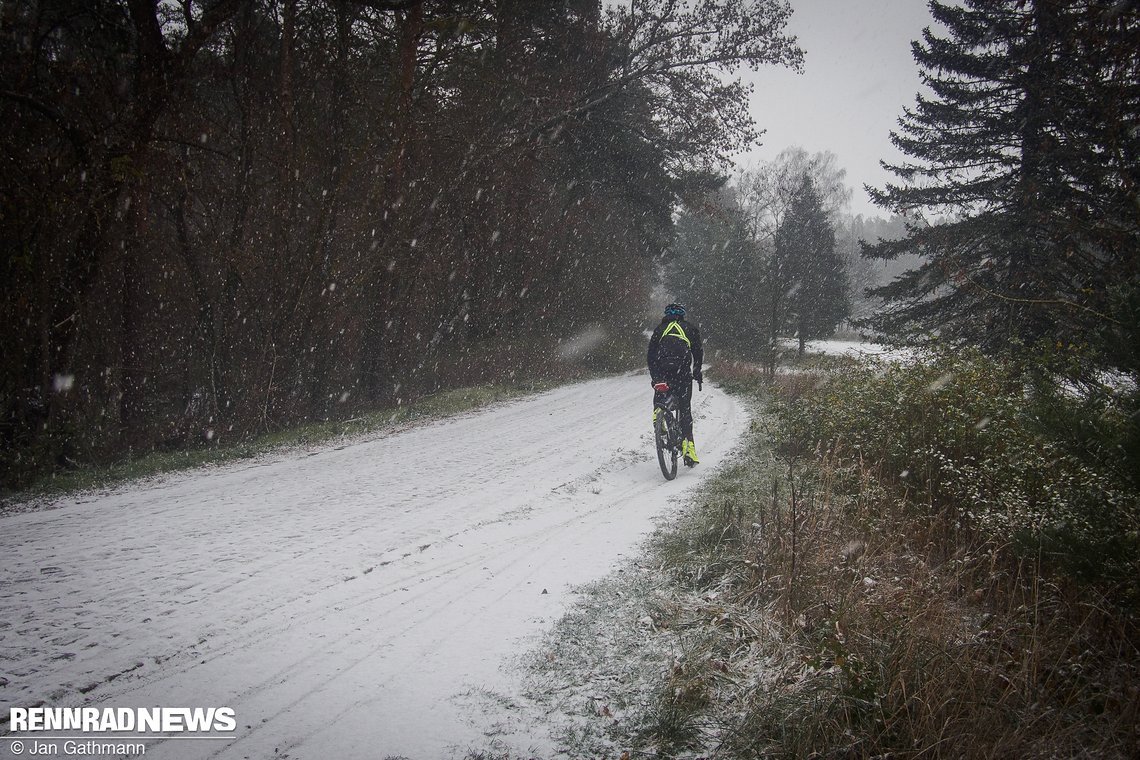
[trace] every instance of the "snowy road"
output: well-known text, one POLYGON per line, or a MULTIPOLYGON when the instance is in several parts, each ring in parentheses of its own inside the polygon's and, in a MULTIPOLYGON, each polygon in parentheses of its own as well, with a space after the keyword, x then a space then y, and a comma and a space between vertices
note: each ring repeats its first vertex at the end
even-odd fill
MULTIPOLYGON (((10 705, 232 706, 239 728, 228 738, 149 742, 147 758, 354 758, 462 756, 465 748, 486 746, 488 732, 544 747, 541 728, 512 717, 510 660, 552 625, 572 599, 571 587, 603 575, 649 531, 675 498, 707 475, 735 445, 748 420, 736 401, 708 385, 693 398, 702 466, 664 482, 651 451, 648 379, 642 374, 588 382, 389 435, 177 475, 103 496, 71 500, 53 509, 0 517, 0 713, 6 721, 10 705)), ((10 740, 0 739, 0 757, 10 753, 10 740)))

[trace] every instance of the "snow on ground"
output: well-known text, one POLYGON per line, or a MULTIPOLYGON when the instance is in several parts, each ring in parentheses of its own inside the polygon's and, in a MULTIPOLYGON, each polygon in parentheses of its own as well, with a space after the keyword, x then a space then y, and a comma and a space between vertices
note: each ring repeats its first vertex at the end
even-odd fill
MULTIPOLYGON (((849 356, 858 358, 871 357, 892 360, 901 360, 913 357, 913 351, 903 348, 897 348, 869 342, 832 339, 833 340, 816 340, 807 342, 805 348, 808 353, 817 353, 835 356, 849 356)), ((794 349, 798 344, 790 340, 786 345, 794 349)))
MULTIPOLYGON (((701 465, 666 483, 658 470, 649 429, 651 389, 644 373, 588 382, 397 433, 181 474, 103 495, 70 498, 47 510, 0 517, 0 720, 11 706, 228 706, 236 711, 238 730, 223 740, 148 742, 147 758, 355 758, 460 756, 495 735, 545 756, 555 752, 545 726, 513 709, 520 677, 504 665, 535 644, 573 602, 572 587, 602 577, 647 534, 676 498, 702 480, 732 449, 748 422, 746 410, 710 384, 693 398, 701 465), (501 708, 487 714, 489 698, 501 708)), ((12 742, 0 739, 0 756, 7 756, 12 742)))

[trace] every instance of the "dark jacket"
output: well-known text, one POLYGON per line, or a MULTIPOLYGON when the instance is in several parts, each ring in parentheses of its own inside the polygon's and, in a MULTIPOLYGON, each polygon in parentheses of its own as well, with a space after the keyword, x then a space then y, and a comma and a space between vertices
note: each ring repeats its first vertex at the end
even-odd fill
POLYGON ((665 317, 654 331, 650 340, 647 355, 647 361, 652 381, 657 382, 671 380, 701 380, 701 370, 703 359, 703 352, 699 327, 694 323, 671 317, 665 317))

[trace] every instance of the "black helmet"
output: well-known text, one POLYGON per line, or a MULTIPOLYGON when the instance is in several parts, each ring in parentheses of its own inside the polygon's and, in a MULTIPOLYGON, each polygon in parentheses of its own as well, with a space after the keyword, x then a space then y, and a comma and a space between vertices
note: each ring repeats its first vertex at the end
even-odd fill
POLYGON ((664 314, 666 317, 679 318, 684 318, 686 314, 687 310, 684 304, 678 303, 671 303, 665 307, 664 314))

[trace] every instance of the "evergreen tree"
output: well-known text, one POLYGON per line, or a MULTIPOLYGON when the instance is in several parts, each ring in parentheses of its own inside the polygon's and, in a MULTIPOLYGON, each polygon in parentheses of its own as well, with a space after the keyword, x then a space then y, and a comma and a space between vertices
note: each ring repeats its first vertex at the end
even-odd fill
POLYGON ((967 0, 958 7, 933 0, 930 11, 949 36, 939 37, 928 29, 912 49, 932 96, 919 95, 915 109, 907 109, 892 140, 913 161, 887 167, 906 182, 872 192, 877 204, 914 219, 925 213, 944 214, 954 220, 933 226, 913 224, 906 238, 865 246, 864 255, 888 260, 911 252, 927 256, 925 263, 875 291, 889 306, 866 323, 898 338, 922 341, 934 335, 999 353, 1016 344, 1074 343, 1094 336, 1105 362, 1128 363, 1111 346, 1130 343, 1121 334, 1135 330, 1135 319, 1127 316, 1129 298, 1135 294, 1139 210, 1135 203, 1140 153, 1140 131, 1133 128, 1140 110, 1138 15, 1133 5, 1085 0, 967 0))
POLYGON ((668 254, 664 275, 665 286, 670 296, 686 303, 716 347, 726 349, 736 355, 751 358, 761 358, 757 338, 757 315, 762 310, 763 273, 756 243, 749 234, 734 192, 726 187, 710 195, 705 202, 685 210, 675 223, 676 236, 668 254))
POLYGON ((780 356, 780 338, 798 335, 802 354, 806 340, 828 336, 850 312, 845 258, 836 243, 835 231, 826 202, 808 169, 804 169, 795 188, 789 188, 777 212, 770 210, 761 218, 754 206, 756 198, 750 189, 733 186, 724 188, 683 212, 676 224, 677 235, 666 262, 665 285, 671 295, 687 302, 701 320, 708 334, 716 336, 717 345, 739 356, 762 362, 772 372, 780 356), (781 220, 771 233, 764 223, 776 216, 781 220))
MULTIPOLYGON (((806 340, 830 336, 849 312, 845 264, 836 246, 835 232, 821 198, 810 176, 805 173, 782 222, 776 232, 774 252, 769 267, 770 276, 775 279, 773 293, 781 290, 786 293, 787 305, 782 317, 798 338, 800 356, 804 352, 806 340)), ((774 315, 772 327, 776 326, 781 317, 774 315)))

